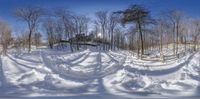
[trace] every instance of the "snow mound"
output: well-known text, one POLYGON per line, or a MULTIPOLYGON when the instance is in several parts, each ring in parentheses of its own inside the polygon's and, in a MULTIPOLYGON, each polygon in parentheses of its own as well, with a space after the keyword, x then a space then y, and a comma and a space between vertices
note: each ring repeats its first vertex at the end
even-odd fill
POLYGON ((32 69, 32 70, 21 75, 19 77, 16 81, 18 81, 14 84, 29 84, 34 82, 43 81, 46 75, 42 73, 38 72, 34 69, 32 69))
POLYGON ((133 92, 145 90, 145 88, 147 88, 151 83, 152 82, 150 78, 146 76, 141 76, 140 74, 136 74, 130 73, 127 71, 123 69, 124 70, 119 70, 116 74, 115 78, 113 79, 111 83, 116 85, 116 88, 119 90, 124 90, 133 92))

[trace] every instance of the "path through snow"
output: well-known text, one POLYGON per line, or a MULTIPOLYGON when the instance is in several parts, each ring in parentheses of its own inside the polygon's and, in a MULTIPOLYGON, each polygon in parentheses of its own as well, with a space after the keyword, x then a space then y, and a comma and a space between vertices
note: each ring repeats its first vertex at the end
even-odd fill
POLYGON ((43 96, 54 95, 69 96, 73 95, 78 96, 90 94, 94 95, 94 94, 114 97, 118 95, 127 96, 156 96, 184 95, 190 95, 197 96, 200 92, 199 81, 200 83, 200 67, 199 65, 200 53, 188 54, 184 57, 182 57, 178 60, 170 60, 170 62, 163 63, 145 60, 140 60, 135 57, 131 54, 126 51, 101 51, 85 50, 78 52, 71 53, 65 52, 59 52, 46 49, 42 49, 38 49, 30 53, 12 53, 7 56, 1 56, 0 71, 0 90, 1 96, 14 96, 18 95, 29 96, 43 96))

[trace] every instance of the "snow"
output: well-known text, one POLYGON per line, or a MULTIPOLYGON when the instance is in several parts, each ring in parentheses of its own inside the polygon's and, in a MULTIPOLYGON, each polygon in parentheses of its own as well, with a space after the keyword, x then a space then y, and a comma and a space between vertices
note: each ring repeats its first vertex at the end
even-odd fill
POLYGON ((192 52, 188 49, 187 53, 181 53, 185 50, 180 47, 180 54, 183 57, 177 58, 170 53, 173 53, 171 48, 167 49, 164 49, 164 54, 168 58, 163 62, 158 58, 159 52, 157 51, 149 51, 149 56, 142 59, 138 58, 137 54, 124 50, 106 51, 102 51, 92 48, 71 53, 70 51, 50 49, 43 47, 44 48, 35 49, 30 53, 11 50, 7 56, 1 56, 0 71, 0 97, 17 97, 21 96, 28 97, 37 97, 41 98, 46 97, 53 97, 84 98, 102 98, 115 98, 124 99, 134 97, 177 97, 181 96, 190 97, 199 97, 200 89, 200 52, 192 52))

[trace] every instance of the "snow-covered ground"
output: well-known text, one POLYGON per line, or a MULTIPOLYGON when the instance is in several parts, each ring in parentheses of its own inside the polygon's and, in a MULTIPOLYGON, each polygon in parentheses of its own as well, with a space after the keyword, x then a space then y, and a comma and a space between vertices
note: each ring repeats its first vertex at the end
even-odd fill
POLYGON ((40 48, 34 50, 30 53, 14 51, 10 51, 6 57, 1 55, 0 62, 0 97, 33 97, 44 98, 42 97, 54 98, 58 97, 65 98, 101 99, 107 98, 108 99, 125 99, 133 97, 200 97, 200 52, 193 52, 189 50, 184 54, 184 49, 180 49, 180 58, 178 59, 172 55, 172 49, 164 49, 164 53, 167 59, 163 62, 156 57, 159 52, 154 51, 152 56, 146 57, 142 60, 137 57, 137 55, 124 50, 110 51, 100 51, 94 48, 71 53, 70 51, 65 51, 51 50, 47 48, 40 48))

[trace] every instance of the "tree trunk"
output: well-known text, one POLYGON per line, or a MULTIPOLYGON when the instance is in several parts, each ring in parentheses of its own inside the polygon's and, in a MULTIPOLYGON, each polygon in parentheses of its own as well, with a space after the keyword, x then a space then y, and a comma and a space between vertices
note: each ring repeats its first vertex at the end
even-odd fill
POLYGON ((72 41, 71 39, 70 41, 70 46, 71 52, 73 52, 72 41))
POLYGON ((163 63, 164 61, 163 48, 163 34, 161 32, 160 39, 160 57, 162 61, 163 63))
POLYGON ((173 40, 172 38, 173 42, 172 40, 173 44, 173 54, 176 55, 175 46, 175 29, 176 27, 174 22, 173 24, 173 40))
POLYGON ((142 32, 141 25, 140 21, 138 21, 138 26, 140 37, 140 39, 141 43, 140 41, 141 45, 141 57, 144 53, 144 49, 143 40, 143 36, 142 32))
POLYGON ((76 45, 77 49, 78 51, 79 49, 78 38, 76 41, 76 42, 77 47, 76 45))
POLYGON ((185 53, 186 51, 186 44, 187 46, 186 41, 186 37, 184 35, 184 43, 185 47, 184 45, 185 49, 185 53))
POLYGON ((49 45, 52 50, 53 48, 53 44, 51 42, 49 45))
POLYGON ((179 41, 178 42, 179 34, 179 30, 178 32, 179 26, 178 28, 178 24, 177 22, 176 29, 176 55, 179 59, 178 50, 178 43, 179 41))
POLYGON ((28 49, 29 53, 31 50, 31 40, 32 30, 30 30, 29 37, 29 41, 28 44, 29 42, 28 49))

